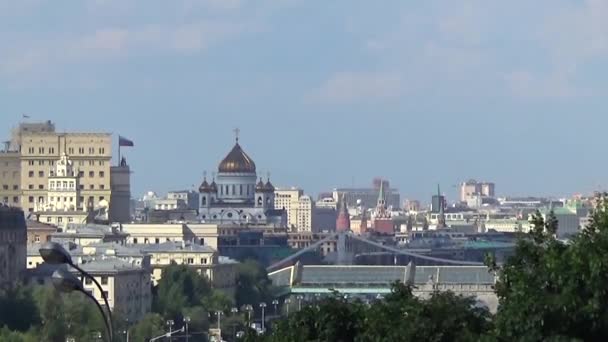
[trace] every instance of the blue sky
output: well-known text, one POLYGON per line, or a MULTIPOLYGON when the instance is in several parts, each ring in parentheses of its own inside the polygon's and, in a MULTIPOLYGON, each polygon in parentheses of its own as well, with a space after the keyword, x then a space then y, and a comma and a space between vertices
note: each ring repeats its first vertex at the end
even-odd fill
POLYGON ((564 195, 604 188, 608 180, 606 153, 608 51, 608 2, 601 0, 575 0, 501 1, 475 0, 449 1, 263 0, 85 1, 0 0, 0 119, 6 133, 26 112, 34 119, 52 119, 62 130, 98 130, 121 134, 135 141, 136 147, 126 152, 133 169, 134 193, 152 190, 160 192, 199 184, 204 170, 212 172, 233 143, 233 128, 240 127, 242 144, 262 173, 270 172, 275 185, 297 185, 314 194, 337 186, 366 185, 376 176, 386 177, 402 191, 402 197, 428 200, 438 181, 450 196, 456 192, 451 186, 470 177, 496 181, 498 193, 564 195))

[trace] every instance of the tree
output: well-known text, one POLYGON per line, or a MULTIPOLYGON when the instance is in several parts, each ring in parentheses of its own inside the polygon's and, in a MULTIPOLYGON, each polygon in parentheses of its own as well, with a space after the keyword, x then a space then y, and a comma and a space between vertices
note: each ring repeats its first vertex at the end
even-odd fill
POLYGON ((238 306, 241 307, 244 305, 256 305, 262 302, 270 302, 272 299, 272 291, 271 282, 264 267, 256 261, 251 259, 248 259, 238 265, 237 272, 237 278, 236 301, 238 306))
POLYGON ((154 311, 161 314, 166 318, 175 318, 180 317, 182 309, 185 307, 199 306, 203 304, 204 299, 212 294, 212 289, 206 277, 199 274, 194 270, 185 265, 180 265, 172 264, 163 270, 162 277, 156 288, 153 305, 154 311))
POLYGON ((5 325, 8 330, 15 330, 23 332, 40 323, 38 309, 33 298, 32 290, 30 288, 19 285, 8 289, 0 294, 0 326, 5 325))
POLYGON ((145 316, 136 324, 130 329, 130 340, 135 341, 145 341, 151 338, 162 335, 164 332, 165 334, 164 325, 165 321, 162 316, 156 313, 150 313, 145 316))
POLYGON ((502 267, 493 266, 499 273, 499 279, 496 285, 496 292, 499 299, 499 306, 495 321, 497 338, 504 341, 522 339, 531 340, 600 340, 608 335, 608 293, 605 289, 608 282, 608 263, 605 258, 608 253, 608 203, 606 194, 602 194, 596 199, 597 205, 591 216, 590 224, 567 244, 556 240, 557 222, 550 214, 545 222, 537 213, 532 221, 533 227, 528 238, 521 239, 517 245, 515 253, 502 267))

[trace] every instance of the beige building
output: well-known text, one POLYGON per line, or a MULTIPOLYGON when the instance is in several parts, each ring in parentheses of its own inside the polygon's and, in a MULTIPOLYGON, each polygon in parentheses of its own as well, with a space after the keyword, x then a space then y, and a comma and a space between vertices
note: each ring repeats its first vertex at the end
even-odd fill
POLYGON ((27 212, 33 212, 38 198, 45 198, 48 187, 49 176, 53 176, 55 164, 63 154, 68 155, 79 170, 80 183, 79 188, 81 193, 80 202, 85 203, 92 201, 96 204, 103 200, 109 201, 111 192, 110 183, 111 133, 60 133, 55 131, 55 125, 49 121, 44 123, 21 123, 13 132, 9 146, 0 156, 0 180, 2 188, 0 188, 0 199, 19 205, 27 212))
POLYGON ((182 264, 195 269, 198 273, 206 276, 214 288, 225 290, 230 295, 234 295, 234 290, 236 282, 236 262, 229 259, 220 257, 218 251, 208 246, 183 241, 181 242, 166 242, 158 244, 141 245, 142 252, 151 255, 152 279, 155 285, 160 281, 162 274, 164 268, 174 263, 180 265, 182 264))
POLYGON ((281 209, 285 209, 287 213, 287 222, 289 228, 295 228, 297 225, 298 215, 297 217, 297 212, 299 204, 299 200, 303 195, 303 190, 296 188, 285 188, 283 189, 279 188, 275 189, 274 196, 274 208, 279 210, 281 209))
MULTIPOLYGON (((148 268, 110 256, 106 256, 96 259, 90 259, 78 265, 94 277, 100 284, 108 299, 109 308, 116 314, 132 323, 139 321, 145 314, 151 311, 152 297, 151 289, 152 287, 151 276, 148 268)), ((29 269, 27 273, 26 282, 51 285, 51 276, 54 270, 65 265, 59 265, 40 264, 29 269)), ((86 278, 82 281, 84 289, 93 295, 100 304, 104 305, 102 293, 90 279, 86 278)))
POLYGON ((313 221, 315 205, 311 197, 307 195, 300 197, 298 201, 297 214, 297 220, 296 227, 297 231, 301 232, 305 231, 310 232, 313 228, 313 221))
POLYGON ((189 241, 201 245, 206 245, 217 250, 219 232, 218 225, 214 224, 194 223, 174 223, 158 224, 134 223, 132 224, 122 224, 122 231, 128 235, 127 242, 130 244, 159 244, 165 242, 174 242, 189 241))

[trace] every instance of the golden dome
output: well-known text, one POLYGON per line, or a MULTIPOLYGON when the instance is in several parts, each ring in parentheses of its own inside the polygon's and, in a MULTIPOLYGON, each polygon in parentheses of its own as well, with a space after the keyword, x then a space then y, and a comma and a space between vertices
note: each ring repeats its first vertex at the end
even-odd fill
POLYGON ((256 173, 256 167, 254 161, 243 151, 238 142, 237 142, 232 149, 219 165, 218 171, 222 173, 256 173))

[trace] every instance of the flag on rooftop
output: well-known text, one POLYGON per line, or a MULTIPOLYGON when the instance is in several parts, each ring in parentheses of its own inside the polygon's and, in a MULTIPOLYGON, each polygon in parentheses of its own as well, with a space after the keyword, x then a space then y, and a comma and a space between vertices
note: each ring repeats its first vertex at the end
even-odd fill
POLYGON ((133 141, 123 137, 119 135, 119 146, 126 146, 133 147, 134 145, 133 141))

